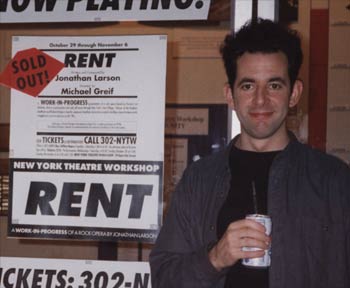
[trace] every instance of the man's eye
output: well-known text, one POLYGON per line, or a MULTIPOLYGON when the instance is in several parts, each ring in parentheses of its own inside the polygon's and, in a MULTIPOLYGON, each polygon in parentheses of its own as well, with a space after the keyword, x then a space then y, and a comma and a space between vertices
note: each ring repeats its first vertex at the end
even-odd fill
POLYGON ((253 85, 250 83, 245 83, 247 84, 242 84, 241 87, 241 89, 245 91, 249 90, 253 88, 253 85))
POLYGON ((279 83, 270 83, 270 85, 269 85, 271 89, 276 90, 283 88, 281 87, 283 86, 279 83))

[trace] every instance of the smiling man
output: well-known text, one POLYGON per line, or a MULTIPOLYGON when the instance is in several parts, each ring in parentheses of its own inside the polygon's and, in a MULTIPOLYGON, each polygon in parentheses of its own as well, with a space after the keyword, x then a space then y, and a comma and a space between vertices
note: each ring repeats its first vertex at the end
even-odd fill
POLYGON ((298 103, 302 90, 302 82, 298 80, 294 82, 293 87, 290 82, 288 74, 288 58, 281 52, 266 54, 260 52, 258 53, 246 53, 237 60, 237 75, 233 87, 225 86, 225 93, 230 107, 236 111, 239 120, 241 124, 241 135, 237 144, 243 146, 246 150, 263 151, 270 151, 283 149, 289 141, 285 125, 286 118, 289 108, 294 106, 298 103))
POLYGON ((288 109, 298 104, 304 86, 297 77, 302 61, 300 40, 296 32, 268 20, 259 19, 245 25, 235 34, 227 35, 221 50, 228 79, 224 92, 229 105, 236 113, 241 124, 241 134, 234 138, 225 150, 198 161, 187 168, 173 196, 168 214, 150 257, 153 288, 207 287, 274 288, 350 287, 350 169, 346 164, 335 158, 298 142, 294 135, 286 129, 286 120, 288 109), (271 247, 271 266, 258 269, 243 265, 241 260, 261 258, 271 247), (272 233, 268 236, 264 226, 254 221, 244 218, 249 214, 266 214, 272 219, 272 233))

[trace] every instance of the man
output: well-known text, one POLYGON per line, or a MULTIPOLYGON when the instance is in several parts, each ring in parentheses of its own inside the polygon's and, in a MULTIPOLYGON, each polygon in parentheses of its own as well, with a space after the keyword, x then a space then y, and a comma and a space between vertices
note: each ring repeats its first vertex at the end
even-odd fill
POLYGON ((297 77, 302 60, 300 40, 296 33, 268 20, 259 19, 245 25, 236 34, 228 35, 222 48, 222 52, 229 84, 223 88, 229 105, 235 111, 241 124, 241 134, 233 139, 227 149, 196 162, 187 168, 173 196, 168 214, 150 257, 153 288, 208 287, 266 287, 275 288, 350 287, 350 168, 339 160, 298 142, 286 128, 287 109, 296 105, 302 93, 303 85, 297 77), (241 259, 261 257, 271 244, 271 266, 266 269, 253 269, 242 265, 241 259), (272 218, 272 236, 266 235, 264 227, 255 221, 244 219, 245 215, 254 213, 267 214, 272 218), (242 247, 258 247, 259 251, 244 251, 242 247))

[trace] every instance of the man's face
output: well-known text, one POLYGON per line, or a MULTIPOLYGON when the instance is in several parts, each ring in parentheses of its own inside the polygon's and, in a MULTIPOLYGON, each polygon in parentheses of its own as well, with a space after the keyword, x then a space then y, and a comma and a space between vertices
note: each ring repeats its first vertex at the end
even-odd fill
POLYGON ((237 61, 237 76, 232 89, 233 102, 231 103, 232 107, 236 112, 241 124, 241 136, 253 139, 267 139, 286 135, 285 120, 288 112, 288 108, 297 104, 301 91, 297 91, 291 90, 288 72, 288 61, 286 57, 282 52, 265 54, 261 53, 244 53, 237 61))

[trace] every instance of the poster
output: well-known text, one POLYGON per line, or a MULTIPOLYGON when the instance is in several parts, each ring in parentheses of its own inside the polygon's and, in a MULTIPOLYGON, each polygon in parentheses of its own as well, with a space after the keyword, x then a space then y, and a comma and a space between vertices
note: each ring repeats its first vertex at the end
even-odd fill
POLYGON ((56 22, 90 22, 113 21, 139 21, 180 20, 207 20, 211 0, 109 0, 23 0, 0 0, 0 23, 17 23, 56 22))
POLYGON ((42 37, 16 36, 13 40, 13 54, 29 47, 35 47, 64 63, 64 67, 36 98, 14 89, 11 92, 10 163, 10 205, 8 235, 18 237, 86 239, 103 240, 124 240, 154 242, 161 224, 163 168, 166 52, 167 36, 159 35, 139 36, 69 37, 42 37))
POLYGON ((348 123, 350 122, 350 81, 350 59, 349 55, 350 43, 350 4, 348 0, 341 0, 337 1, 331 1, 329 4, 330 25, 329 30, 329 49, 328 86, 327 119, 327 145, 326 143, 327 152, 340 158, 350 165, 350 127, 348 123))
POLYGON ((166 108, 165 133, 165 143, 164 200, 165 214, 167 210, 171 195, 180 179, 184 171, 187 166, 203 157, 216 152, 224 148, 229 140, 227 137, 228 129, 228 109, 226 104, 168 104, 166 108))
POLYGON ((8 288, 11 287, 27 287, 64 288, 73 287, 86 288, 90 287, 97 288, 127 287, 134 288, 151 288, 151 281, 149 264, 145 262, 99 261, 83 260, 53 259, 35 258, 0 257, 0 287, 8 288))

